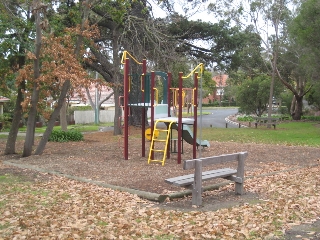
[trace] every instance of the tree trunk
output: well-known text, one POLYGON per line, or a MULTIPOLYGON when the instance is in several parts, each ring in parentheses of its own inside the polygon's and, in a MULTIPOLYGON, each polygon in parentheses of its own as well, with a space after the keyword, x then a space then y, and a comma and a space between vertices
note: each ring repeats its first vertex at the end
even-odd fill
POLYGON ((6 155, 11 154, 15 154, 15 145, 19 129, 19 124, 23 114, 23 112, 21 104, 22 103, 24 99, 22 91, 26 90, 25 89, 25 81, 22 81, 19 86, 17 96, 15 107, 14 114, 13 118, 12 123, 9 134, 7 139, 6 146, 4 154, 6 155))
POLYGON ((114 89, 113 87, 114 93, 115 108, 114 125, 114 135, 121 135, 122 133, 122 129, 120 125, 121 125, 123 121, 120 121, 122 116, 122 109, 119 104, 119 97, 123 94, 120 88, 119 87, 115 87, 114 89))
POLYGON ((39 86, 37 82, 36 81, 40 76, 40 59, 41 39, 42 35, 41 31, 40 22, 40 13, 41 9, 37 9, 40 4, 40 2, 35 0, 33 8, 35 9, 35 12, 36 35, 35 52, 36 59, 34 59, 34 82, 32 95, 31 100, 31 107, 28 115, 27 130, 25 139, 23 152, 22 157, 27 157, 31 155, 32 153, 32 147, 34 143, 35 124, 36 120, 37 111, 37 107, 39 96, 39 86))
POLYGON ((130 112, 129 125, 134 126, 141 126, 142 120, 142 112, 143 108, 141 107, 131 107, 130 110, 130 112))
POLYGON ((35 155, 41 155, 43 152, 47 143, 53 128, 56 119, 59 115, 60 111, 62 108, 63 104, 65 104, 65 97, 70 88, 71 84, 69 80, 65 81, 62 87, 60 96, 59 98, 57 107, 56 107, 51 115, 47 125, 47 127, 43 135, 37 148, 35 152, 35 155))
POLYGON ((293 117, 295 113, 296 101, 295 95, 293 95, 290 107, 290 115, 293 117))
POLYGON ((60 110, 60 122, 61 130, 66 131, 67 131, 67 116, 66 112, 67 110, 66 106, 66 102, 65 100, 62 104, 62 106, 60 110))
POLYGON ((31 106, 30 110, 28 114, 27 128, 25 140, 24 145, 23 154, 22 152, 22 157, 27 157, 31 155, 32 153, 32 148, 34 144, 34 140, 35 126, 37 111, 37 106, 39 95, 39 90, 37 90, 39 84, 35 83, 33 89, 32 99, 31 102, 31 106))
POLYGON ((303 97, 295 97, 296 100, 295 103, 294 113, 293 111, 292 116, 293 120, 301 120, 302 113, 303 109, 303 97))
POLYGON ((123 94, 123 74, 122 76, 120 72, 121 60, 119 54, 120 47, 119 44, 119 40, 120 36, 119 29, 117 29, 117 28, 113 30, 112 48, 113 54, 113 67, 112 71, 113 75, 113 82, 115 86, 113 87, 114 95, 115 107, 114 128, 114 135, 121 135, 122 133, 122 128, 120 123, 120 119, 122 116, 122 109, 120 105, 119 97, 124 95, 123 94))

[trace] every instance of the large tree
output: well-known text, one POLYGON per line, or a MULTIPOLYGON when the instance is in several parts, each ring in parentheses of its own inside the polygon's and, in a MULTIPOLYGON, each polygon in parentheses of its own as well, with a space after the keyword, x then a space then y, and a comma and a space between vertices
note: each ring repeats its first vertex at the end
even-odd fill
POLYGON ((99 35, 95 27, 91 28, 87 25, 87 21, 89 12, 89 6, 92 4, 93 0, 84 0, 79 3, 81 16, 81 23, 74 29, 68 29, 70 36, 66 35, 62 37, 62 40, 57 40, 57 47, 59 50, 55 51, 55 49, 48 48, 48 50, 52 50, 57 59, 55 59, 55 62, 60 64, 54 64, 53 79, 57 78, 59 81, 59 97, 58 97, 53 111, 50 116, 46 130, 42 137, 38 146, 34 154, 42 154, 53 128, 55 121, 59 115, 63 106, 66 102, 67 95, 72 85, 72 84, 82 86, 78 81, 83 79, 85 80, 86 73, 80 64, 84 54, 84 42, 86 38, 91 39, 93 35, 99 35), (75 36, 72 39, 71 36, 75 36))
MULTIPOLYGON (((33 60, 33 75, 31 79, 33 79, 32 84, 33 82, 32 93, 30 102, 30 108, 28 114, 27 129, 23 152, 22 155, 23 157, 30 156, 32 152, 32 147, 34 143, 35 121, 36 123, 37 108, 39 97, 40 88, 38 80, 40 76, 40 58, 41 42, 42 35, 41 30, 42 32, 41 22, 45 19, 46 10, 47 6, 43 4, 40 0, 34 0, 32 6, 32 12, 35 19, 35 23, 36 33, 35 41, 34 54, 32 58, 33 60)), ((25 79, 21 80, 25 82, 25 79)))
POLYGON ((298 114, 302 111, 302 99, 304 95, 308 93, 314 83, 318 84, 320 73, 319 69, 320 59, 320 45, 318 40, 320 36, 317 30, 320 26, 320 2, 313 0, 303 1, 301 6, 298 10, 298 15, 293 20, 289 26, 289 34, 292 45, 291 50, 292 54, 289 58, 292 72, 296 73, 294 88, 293 92, 295 100, 295 108, 292 108, 292 112, 294 119, 300 119, 301 115, 298 114))
MULTIPOLYGON (((295 38, 299 44, 304 45, 315 51, 315 55, 317 55, 319 61, 320 57, 319 55, 320 49, 320 43, 318 40, 320 37, 320 32, 318 31, 320 24, 320 2, 316 0, 308 0, 304 1, 298 10, 298 14, 293 20, 289 27, 291 37, 295 38)), ((318 66, 317 61, 313 65, 318 66)))
MULTIPOLYGON (((296 1, 286 0, 262 0, 264 1, 249 0, 247 3, 230 0, 226 0, 210 5, 210 9, 220 17, 230 19, 235 22, 239 26, 251 26, 260 37, 264 48, 262 52, 267 72, 272 78, 270 85, 269 105, 268 114, 270 118, 271 112, 272 100, 274 96, 274 87, 275 83, 279 78, 281 81, 281 73, 278 68, 279 54, 280 54, 287 49, 283 47, 287 40, 287 27, 293 13, 296 5, 296 1)), ((284 87, 288 87, 283 80, 284 87)))
POLYGON ((13 80, 18 70, 24 67, 26 61, 25 52, 31 49, 31 45, 32 45, 30 37, 34 36, 34 25, 31 16, 30 5, 24 1, 15 0, 11 1, 7 1, 1 0, 0 8, 1 12, 0 16, 1 28, 0 35, 1 33, 1 51, 3 59, 1 62, 2 76, 4 81, 0 81, 3 87, 12 86, 12 90, 17 92, 17 94, 11 127, 9 133, 6 144, 5 154, 15 154, 15 145, 19 128, 19 124, 23 116, 23 112, 21 104, 24 99, 22 94, 25 90, 25 81, 21 81, 15 88, 13 84, 8 84, 8 79, 13 80), (9 68, 4 69, 6 63, 9 68))
MULTIPOLYGON (((165 19, 153 19, 147 1, 136 1, 132 2, 120 1, 108 2, 101 0, 92 9, 93 13, 90 18, 92 23, 98 23, 100 28, 101 36, 95 39, 95 45, 90 46, 91 51, 91 55, 88 59, 87 66, 96 71, 107 81, 111 83, 114 91, 116 109, 114 134, 121 134, 121 129, 116 125, 120 116, 120 107, 117 100, 123 93, 122 86, 123 82, 121 74, 121 56, 119 52, 126 50, 140 62, 144 58, 148 59, 148 70, 167 71, 171 71, 174 66, 179 61, 189 62, 196 66, 200 62, 206 62, 208 65, 217 63, 224 68, 228 67, 240 61, 235 57, 240 49, 245 46, 244 36, 247 35, 240 32, 238 27, 232 27, 228 21, 222 21, 216 24, 188 20, 188 18, 173 11, 165 19), (197 41, 207 42, 207 47, 198 47, 197 41)), ((136 109, 132 109, 131 124, 141 124, 140 111, 136 109)), ((139 67, 134 72, 139 73, 139 67)), ((136 61, 132 61, 133 65, 136 61)))

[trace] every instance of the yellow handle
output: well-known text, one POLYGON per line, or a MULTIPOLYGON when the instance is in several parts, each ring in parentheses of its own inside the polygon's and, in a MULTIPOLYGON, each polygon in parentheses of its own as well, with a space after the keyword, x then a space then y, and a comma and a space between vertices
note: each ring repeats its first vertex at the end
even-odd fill
POLYGON ((195 73, 198 68, 200 68, 200 73, 202 74, 204 69, 204 65, 205 64, 201 63, 199 65, 190 72, 190 74, 184 77, 181 78, 185 79, 188 78, 193 74, 195 73))
POLYGON ((185 100, 186 92, 184 91, 182 91, 182 108, 185 104, 185 100))
POLYGON ((178 103, 177 96, 178 98, 177 94, 178 90, 174 90, 174 106, 177 107, 178 103))
POLYGON ((143 79, 145 76, 146 75, 142 74, 140 79, 141 85, 140 83, 141 87, 141 91, 144 92, 143 83, 144 82, 143 79))
POLYGON ((195 94, 196 88, 193 88, 192 93, 192 103, 194 107, 196 107, 195 100, 195 96, 194 98, 195 94))
POLYGON ((143 64, 140 62, 135 58, 127 51, 124 51, 122 56, 121 63, 124 64, 125 64, 125 59, 127 58, 127 54, 138 64, 143 64))
POLYGON ((152 88, 155 90, 156 94, 155 93, 156 100, 156 104, 153 105, 154 108, 157 104, 158 105, 159 96, 158 95, 158 89, 156 88, 152 88))

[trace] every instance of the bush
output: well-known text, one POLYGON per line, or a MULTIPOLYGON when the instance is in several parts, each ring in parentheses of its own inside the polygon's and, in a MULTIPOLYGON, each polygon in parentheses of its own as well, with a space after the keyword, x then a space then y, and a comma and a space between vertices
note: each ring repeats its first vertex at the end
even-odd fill
POLYGON ((301 120, 318 121, 320 121, 320 116, 301 116, 301 120))
POLYGON ((290 111, 289 110, 286 106, 281 106, 280 108, 279 106, 278 112, 283 115, 289 115, 290 111))
MULTIPOLYGON (((214 102, 210 103, 202 103, 202 106, 205 107, 218 107, 220 106, 220 102, 216 100, 214 102)), ((222 101, 221 103, 221 107, 230 107, 230 106, 234 107, 238 106, 236 104, 236 102, 222 101)))
POLYGON ((254 118, 253 117, 248 115, 243 115, 245 116, 241 116, 237 117, 238 122, 239 121, 250 122, 254 121, 254 118))
POLYGON ((83 134, 80 132, 76 130, 65 131, 59 130, 53 130, 49 138, 49 141, 58 142, 78 141, 82 141, 83 139, 83 134))
POLYGON ((11 123, 12 119, 10 115, 11 114, 5 113, 1 115, 0 116, 0 122, 2 123, 2 127, 3 129, 1 130, 9 130, 11 127, 11 123))

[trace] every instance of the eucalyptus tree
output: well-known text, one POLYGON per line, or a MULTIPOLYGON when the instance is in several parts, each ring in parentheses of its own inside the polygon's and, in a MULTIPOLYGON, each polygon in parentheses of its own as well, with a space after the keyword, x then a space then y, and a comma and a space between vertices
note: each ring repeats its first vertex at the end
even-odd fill
POLYGON ((279 54, 283 47, 281 47, 287 38, 287 24, 291 17, 292 13, 290 7, 295 6, 295 1, 287 0, 264 0, 262 1, 250 0, 246 2, 229 0, 225 0, 208 6, 212 13, 221 18, 226 18, 230 19, 239 26, 245 27, 249 25, 259 35, 262 42, 263 49, 261 53, 265 60, 265 66, 269 75, 271 76, 269 103, 268 116, 271 117, 272 101, 274 94, 274 86, 275 82, 278 78, 277 69, 279 54))
POLYGON ((314 65, 317 66, 320 58, 320 44, 318 40, 320 38, 320 34, 318 30, 320 26, 320 2, 316 0, 307 0, 302 2, 301 6, 297 10, 297 16, 295 17, 290 25, 289 30, 290 36, 294 38, 299 44, 303 45, 308 48, 315 52, 314 55, 317 55, 317 62, 314 62, 314 65))
POLYGON ((64 104, 65 104, 67 95, 72 85, 77 85, 82 86, 79 81, 86 81, 86 74, 80 64, 84 54, 83 50, 86 39, 90 39, 94 35, 98 34, 95 28, 90 28, 87 24, 90 4, 93 4, 94 0, 83 0, 79 2, 80 22, 77 27, 69 30, 69 35, 61 36, 61 40, 54 38, 52 39, 57 41, 57 51, 55 51, 55 47, 52 49, 48 47, 47 50, 53 50, 52 54, 46 54, 49 56, 53 55, 54 68, 51 70, 54 74, 48 76, 51 80, 57 79, 59 83, 58 89, 59 93, 54 109, 50 116, 46 130, 43 135, 37 148, 34 154, 42 154, 43 152, 52 130, 56 119, 59 115, 64 104))
MULTIPOLYGON (((27 129, 22 156, 30 156, 32 152, 32 147, 34 143, 35 121, 36 121, 37 109, 38 102, 40 89, 39 88, 39 84, 37 81, 40 76, 40 58, 41 42, 42 35, 41 31, 42 31, 41 23, 43 19, 41 18, 45 17, 46 5, 42 4, 39 0, 34 0, 32 6, 32 12, 35 19, 36 36, 35 39, 35 47, 33 59, 33 83, 31 99, 30 104, 31 106, 28 115, 27 129)), ((24 79, 21 81, 25 81, 24 79)))
MULTIPOLYGON (((53 35, 59 31, 50 30, 52 34, 45 34, 47 38, 45 47, 42 47, 43 33, 45 28, 48 28, 48 21, 45 17, 45 13, 48 9, 51 16, 55 14, 55 9, 51 3, 45 4, 44 1, 34 0, 32 3, 23 1, 23 5, 18 1, 11 1, 12 5, 4 3, 4 9, 9 13, 6 15, 12 17, 12 13, 16 12, 21 14, 13 15, 18 26, 22 26, 22 31, 17 28, 13 28, 14 25, 10 25, 5 32, 9 38, 22 40, 26 41, 16 41, 11 45, 23 47, 23 51, 18 55, 20 60, 19 73, 16 77, 16 83, 24 88, 18 89, 18 95, 12 127, 9 134, 5 154, 15 153, 15 143, 18 129, 18 125, 22 115, 23 110, 28 114, 27 131, 26 137, 24 145, 23 156, 31 156, 34 137, 35 118, 42 105, 46 107, 46 101, 53 96, 55 91, 58 94, 53 112, 48 117, 48 126, 36 150, 36 154, 42 153, 53 127, 54 122, 59 115, 60 110, 65 102, 66 96, 70 88, 73 78, 82 79, 81 72, 83 68, 79 69, 79 56, 82 56, 81 49, 82 44, 85 34, 89 36, 85 26, 87 15, 87 7, 91 4, 92 0, 85 0, 79 3, 80 8, 79 19, 80 26, 73 30, 74 37, 67 40, 69 34, 65 34, 59 38, 59 34, 53 35), (47 83, 53 79, 53 83, 47 83), (52 49, 52 53, 47 51, 52 49), (55 85, 58 89, 53 89, 55 85), (25 38, 20 37, 25 35, 25 38), (27 61, 27 54, 29 59, 27 61)), ((56 24, 55 27, 61 27, 64 33, 67 24, 61 25, 56 24)), ((1 15, 2 19, 6 16, 1 15)), ((94 34, 96 32, 90 31, 94 34)), ((12 55, 6 54, 10 57, 12 55)))
POLYGON ((31 40, 34 35, 34 28, 33 21, 31 17, 30 5, 28 1, 23 1, 17 0, 9 1, 1 0, 0 9, 1 13, 0 15, 1 41, 0 45, 1 49, 1 74, 3 78, 2 84, 5 84, 5 87, 12 85, 12 90, 17 92, 17 94, 11 127, 9 133, 6 144, 5 154, 15 154, 15 144, 17 137, 19 127, 18 127, 23 115, 23 112, 21 104, 24 99, 23 93, 25 90, 25 81, 21 81, 15 90, 14 83, 15 76, 19 69, 23 68, 26 62, 26 58, 25 53, 32 48, 31 40), (7 84, 9 79, 10 79, 11 84, 7 84))
POLYGON ((312 105, 318 112, 320 109, 320 82, 318 81, 314 83, 312 88, 306 95, 306 100, 307 100, 309 105, 312 105))
MULTIPOLYGON (((310 89, 311 91, 308 95, 308 101, 312 102, 318 105, 317 97, 317 92, 319 84, 320 70, 319 72, 320 56, 320 45, 318 40, 320 36, 318 30, 320 26, 320 6, 319 1, 311 0, 303 1, 297 12, 297 16, 294 18, 289 27, 289 33, 290 39, 294 44, 290 58, 291 65, 293 70, 296 71, 300 69, 298 78, 303 79, 294 85, 300 87, 296 90, 300 90, 300 94, 293 91, 295 98, 298 99, 304 96, 310 89), (302 92, 300 86, 304 86, 307 88, 302 92), (311 88, 315 85, 315 89, 311 88), (292 61, 294 59, 297 61, 292 61)), ((302 107, 302 104, 297 104, 295 108, 291 111, 296 115, 302 107)))

